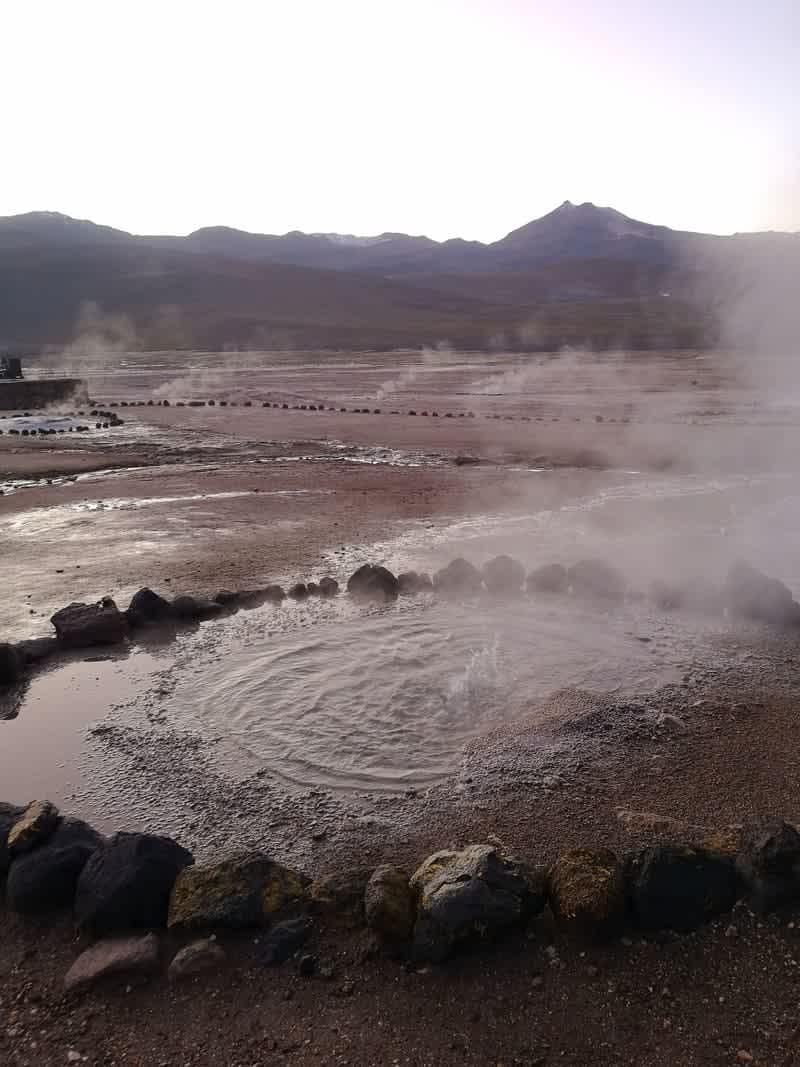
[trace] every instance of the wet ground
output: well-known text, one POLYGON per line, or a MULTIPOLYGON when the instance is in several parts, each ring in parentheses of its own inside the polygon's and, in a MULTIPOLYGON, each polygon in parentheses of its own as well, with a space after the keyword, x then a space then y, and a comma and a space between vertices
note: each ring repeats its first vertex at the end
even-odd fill
MULTIPOLYGON (((255 847, 316 874, 391 861, 411 869, 433 849, 490 840, 542 863, 569 847, 602 844, 623 852, 654 840, 700 840, 765 813, 799 822, 797 733, 798 635, 734 622, 716 611, 662 612, 646 596, 654 577, 719 581, 731 560, 743 555, 800 591, 796 536, 800 490, 795 464, 800 424, 788 397, 754 393, 732 357, 663 352, 610 358, 472 356, 442 350, 426 353, 148 355, 119 353, 62 369, 87 375, 95 399, 118 405, 126 423, 110 432, 0 438, 0 639, 49 633, 48 616, 67 602, 113 594, 121 605, 144 583, 167 595, 349 574, 366 559, 432 571, 459 553, 479 564, 501 551, 535 565, 597 556, 615 563, 630 582, 630 597, 619 605, 548 596, 450 601, 424 596, 377 608, 338 599, 266 606, 178 632, 149 632, 138 644, 57 661, 5 698, 9 719, 0 723, 0 796, 21 802, 44 794, 103 829, 146 829, 173 835, 203 859, 255 847), (214 407, 176 406, 213 398, 214 407)), ((544 918, 514 937, 438 968, 409 968, 373 952, 358 929, 315 916, 309 949, 320 963, 318 976, 301 980, 292 961, 268 972, 254 965, 253 937, 223 938, 228 964, 194 983, 100 990, 78 1003, 62 997, 61 980, 77 951, 70 919, 21 920, 1 907, 0 1061, 12 1064, 109 1063, 574 1064, 797 1064, 798 922, 791 916, 755 917, 744 908, 680 940, 625 938, 602 947, 575 942, 544 918)))
POLYGON ((554 597, 450 604, 422 596, 387 609, 361 608, 346 599, 258 609, 114 655, 60 665, 34 678, 15 702, 16 719, 1 723, 0 772, 6 800, 45 794, 102 825, 149 826, 177 833, 200 850, 227 843, 279 846, 285 856, 309 861, 314 840, 372 839, 400 826, 419 826, 420 797, 435 797, 438 825, 459 817, 467 787, 486 792, 489 737, 528 724, 527 778, 542 787, 581 764, 577 735, 555 737, 552 724, 580 716, 580 707, 554 713, 546 695, 569 686, 592 691, 625 706, 687 709, 685 698, 650 700, 691 673, 724 674, 763 634, 735 635, 724 617, 664 615, 645 599, 654 577, 720 579, 731 560, 744 555, 800 590, 800 568, 794 547, 800 492, 792 457, 798 430, 791 408, 742 388, 731 362, 690 352, 608 357, 481 357, 441 351, 420 354, 122 355, 83 367, 95 402, 122 405, 125 426, 81 441, 0 438, 0 532, 6 564, 2 637, 20 638, 49 632, 48 617, 67 602, 113 595, 121 605, 145 583, 165 594, 249 587, 332 575, 342 581, 365 560, 432 571, 459 554, 479 564, 504 551, 527 566, 599 556, 621 567, 637 596, 617 608, 554 597), (214 398, 214 407, 176 406, 214 398), (347 412, 298 410, 322 404, 347 412))

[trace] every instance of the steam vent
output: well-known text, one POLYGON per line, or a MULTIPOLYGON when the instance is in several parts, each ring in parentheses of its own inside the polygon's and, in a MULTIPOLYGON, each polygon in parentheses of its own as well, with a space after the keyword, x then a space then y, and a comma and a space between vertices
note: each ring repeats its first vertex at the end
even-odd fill
POLYGON ((0 410, 5 411, 39 409, 52 404, 73 400, 79 402, 86 400, 88 396, 87 383, 81 379, 68 378, 24 379, 21 358, 7 355, 0 357, 0 410))

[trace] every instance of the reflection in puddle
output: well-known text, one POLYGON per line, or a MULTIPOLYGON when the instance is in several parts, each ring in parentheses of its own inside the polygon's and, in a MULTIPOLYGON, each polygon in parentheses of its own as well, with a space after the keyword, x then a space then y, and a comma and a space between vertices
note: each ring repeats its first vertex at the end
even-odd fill
POLYGON ((108 715, 109 709, 145 690, 149 679, 162 662, 150 653, 136 652, 128 656, 70 662, 34 677, 23 697, 20 713, 16 718, 0 721, 0 777, 3 801, 24 804, 33 799, 46 797, 57 803, 68 803, 82 783, 79 765, 88 727, 108 715))

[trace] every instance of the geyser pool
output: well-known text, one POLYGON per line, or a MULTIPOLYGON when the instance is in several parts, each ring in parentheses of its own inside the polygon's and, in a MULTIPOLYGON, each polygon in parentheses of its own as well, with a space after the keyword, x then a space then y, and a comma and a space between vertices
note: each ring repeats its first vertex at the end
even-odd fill
POLYGON ((598 605, 553 599, 496 601, 486 597, 466 603, 419 598, 383 608, 364 608, 347 601, 309 605, 305 623, 299 624, 296 608, 266 609, 237 617, 237 624, 198 655, 185 650, 170 672, 170 694, 163 709, 170 724, 214 741, 214 759, 226 772, 243 776, 265 769, 292 784, 336 789, 399 790, 433 784, 457 770, 465 744, 475 737, 524 717, 536 702, 558 687, 573 686, 618 693, 652 688, 677 679, 694 652, 697 632, 627 605, 609 611, 598 605))

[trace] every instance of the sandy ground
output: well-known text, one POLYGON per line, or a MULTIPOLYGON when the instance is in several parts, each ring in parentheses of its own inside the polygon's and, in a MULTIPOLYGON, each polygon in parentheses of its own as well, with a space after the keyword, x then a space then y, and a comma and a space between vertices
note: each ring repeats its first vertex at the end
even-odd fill
MULTIPOLYGON (((72 442, 26 441, 0 436, 0 528, 3 538, 3 637, 46 633, 49 613, 72 599, 125 598, 143 583, 182 593, 318 576, 341 551, 349 565, 354 547, 491 511, 512 517, 535 506, 568 504, 622 467, 684 473, 775 469, 798 435, 791 413, 754 403, 719 368, 686 354, 665 354, 596 374, 582 364, 528 381, 516 365, 481 368, 470 359, 382 361, 363 354, 331 361, 281 358, 268 368, 241 359, 225 374, 152 367, 143 356, 122 373, 89 368, 93 395, 107 401, 172 397, 173 407, 127 408, 125 427, 72 442), (381 407, 380 416, 262 409, 256 402, 282 400, 381 407), (254 407, 178 408, 176 401, 213 393, 254 407), (529 467, 555 468, 558 481, 530 487, 529 467), (424 407, 440 417, 389 413, 424 407), (405 383, 377 398, 386 381, 405 383)), ((797 930, 790 915, 761 921, 742 911, 680 941, 628 939, 606 947, 575 944, 540 919, 525 936, 422 972, 372 955, 358 931, 317 918, 311 949, 334 977, 301 980, 293 963, 273 972, 254 967, 252 938, 226 942, 231 964, 220 972, 173 990, 162 979, 141 990, 109 989, 75 1004, 62 998, 58 983, 78 948, 65 921, 30 926, 2 913, 4 945, 0 999, 0 1063, 62 1065, 72 1049, 92 1064, 506 1064, 799 1064, 797 930)), ((199 809, 185 831, 214 850, 226 841, 231 811, 253 810, 278 853, 316 874, 342 866, 391 860, 412 867, 431 849, 493 837, 535 859, 551 860, 560 848, 602 840, 622 851, 648 840, 703 835, 769 812, 800 820, 795 729, 797 699, 796 642, 753 628, 719 641, 712 663, 697 663, 682 682, 625 705, 595 705, 587 694, 558 700, 537 714, 535 731, 521 723, 473 749, 455 780, 421 794, 361 799, 231 783, 207 770, 201 752, 120 730, 105 737, 112 774, 139 773, 145 795, 161 777, 167 795, 199 809), (679 717, 670 727, 657 716, 666 711, 679 717)), ((133 815, 130 823, 166 832, 179 830, 165 808, 133 815)), ((25 701, 18 718, 1 729, 23 728, 25 701)))

